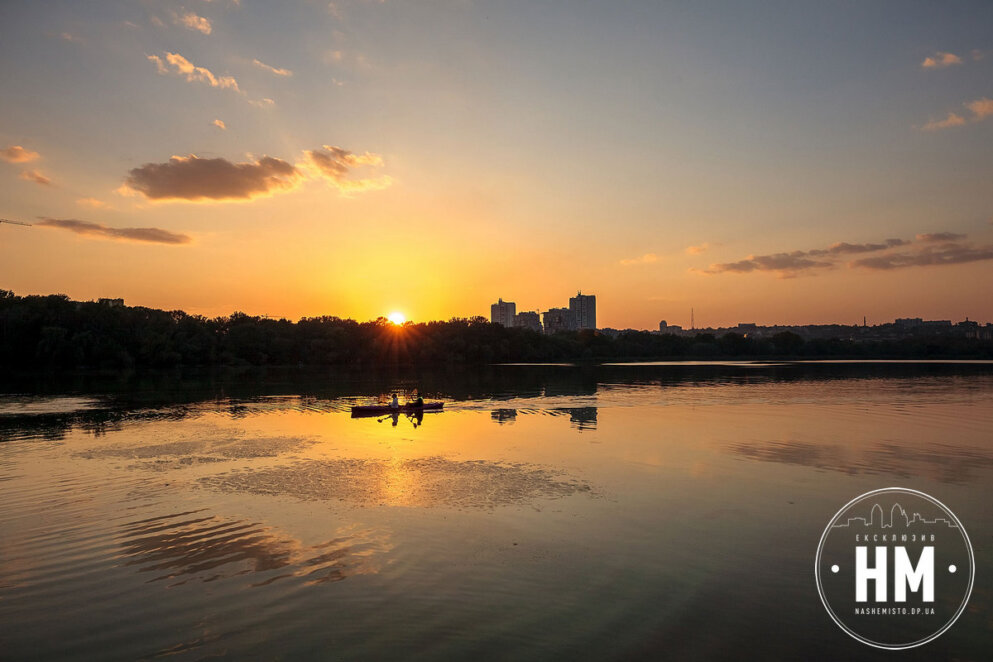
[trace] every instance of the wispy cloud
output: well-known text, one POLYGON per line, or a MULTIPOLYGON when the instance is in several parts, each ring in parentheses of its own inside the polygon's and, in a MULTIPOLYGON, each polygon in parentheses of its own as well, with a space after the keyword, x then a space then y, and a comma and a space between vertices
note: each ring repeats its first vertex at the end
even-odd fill
POLYGON ((262 108, 270 108, 275 105, 275 101, 270 98, 263 98, 258 100, 250 100, 249 103, 254 106, 262 108))
POLYGON ((961 126, 969 122, 973 123, 982 121, 993 114, 993 100, 985 97, 963 104, 972 114, 967 118, 950 111, 944 120, 930 121, 921 127, 924 130, 933 130, 961 126))
POLYGON ((296 166, 280 159, 266 156, 254 161, 234 163, 223 158, 202 159, 192 154, 186 157, 174 156, 166 163, 147 163, 131 170, 125 181, 122 192, 136 192, 151 200, 158 201, 229 201, 248 200, 294 189, 299 185, 303 175, 296 166))
POLYGON ((959 56, 949 52, 938 52, 925 58, 921 65, 922 69, 936 69, 945 68, 950 66, 963 64, 963 59, 959 56))
POLYGON ((166 52, 164 58, 157 55, 146 55, 147 59, 155 64, 159 73, 163 75, 174 75, 183 76, 189 82, 201 82, 215 88, 231 89, 237 92, 241 91, 236 80, 231 76, 216 76, 208 68, 197 66, 178 53, 166 52))
POLYGON ((349 175, 356 169, 365 166, 374 168, 383 166, 383 160, 381 156, 367 152, 363 154, 357 154, 336 146, 324 145, 322 149, 311 150, 304 152, 311 170, 343 192, 359 192, 369 190, 385 189, 392 184, 392 178, 384 175, 380 177, 359 179, 348 179, 349 175))
POLYGON ((805 252, 807 255, 816 256, 826 256, 859 253, 875 252, 898 246, 906 245, 910 242, 896 238, 891 238, 882 243, 853 244, 846 242, 840 242, 833 244, 826 249, 816 249, 805 252))
POLYGON ((104 208, 108 206, 107 203, 96 198, 90 197, 85 198, 81 198, 76 200, 76 204, 89 207, 96 208, 104 208))
POLYGON ((0 149, 0 159, 9 163, 24 163, 34 161, 40 157, 39 153, 28 150, 19 145, 13 145, 0 149))
POLYGON ((653 253, 647 253, 639 257, 627 259, 622 259, 618 262, 623 266, 631 266, 654 263, 658 261, 659 257, 653 253))
POLYGON ((42 217, 36 226, 60 229, 84 236, 95 238, 176 245, 189 243, 193 240, 188 235, 174 233, 158 228, 113 228, 99 223, 70 219, 58 219, 42 217))
POLYGON ((920 242, 942 242, 955 241, 965 239, 967 235, 950 232, 940 232, 936 233, 921 233, 916 235, 916 240, 920 242))
POLYGON ((993 115, 993 99, 985 98, 986 97, 964 104, 973 114, 973 121, 980 121, 992 115, 993 115))
POLYGON ((930 131, 953 127, 965 125, 967 121, 961 116, 953 112, 949 112, 946 118, 942 120, 933 120, 929 121, 921 127, 924 130, 930 131))
POLYGON ((960 264, 979 261, 993 260, 993 246, 975 246, 950 243, 939 246, 928 246, 912 252, 901 252, 861 259, 850 262, 849 267, 861 267, 876 270, 890 270, 909 267, 960 264))
POLYGON ((28 181, 47 186, 52 185, 52 180, 37 170, 27 170, 20 173, 19 178, 28 181))
POLYGON ((711 245, 706 242, 701 244, 688 246, 685 250, 686 255, 695 255, 703 253, 710 249, 711 245))
POLYGON ((257 59, 253 59, 253 64, 257 67, 267 71, 278 76, 287 77, 293 76, 293 72, 291 70, 283 68, 278 68, 264 63, 257 59))
POLYGON ((219 119, 215 119, 211 124, 216 127, 222 130, 226 130, 226 126, 225 122, 219 119))
POLYGON ((212 25, 210 20, 195 13, 190 11, 184 11, 183 13, 174 15, 174 21, 177 25, 181 25, 190 30, 197 31, 209 36, 212 32, 212 25))
POLYGON ((82 39, 77 36, 67 32, 62 32, 59 36, 60 39, 73 43, 82 44, 82 39))
POLYGON ((713 264, 701 272, 709 274, 732 273, 771 272, 783 279, 818 270, 836 268, 844 256, 871 253, 880 253, 875 256, 861 258, 847 263, 848 268, 892 269, 911 266, 950 264, 990 259, 984 255, 993 251, 992 247, 950 243, 967 238, 966 235, 951 232, 919 233, 913 242, 893 237, 882 242, 857 244, 838 242, 825 249, 802 250, 764 255, 751 255, 744 259, 734 262, 713 264))
POLYGON ((744 259, 734 262, 713 264, 703 272, 712 274, 725 273, 747 273, 756 271, 775 272, 781 277, 792 277, 803 271, 833 267, 834 263, 830 261, 812 259, 807 251, 794 251, 764 255, 751 255, 744 259))

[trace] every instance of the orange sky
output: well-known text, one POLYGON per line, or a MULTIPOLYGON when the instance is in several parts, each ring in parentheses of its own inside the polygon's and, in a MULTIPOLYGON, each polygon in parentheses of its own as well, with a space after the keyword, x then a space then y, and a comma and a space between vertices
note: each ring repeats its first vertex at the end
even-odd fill
POLYGON ((730 4, 718 13, 700 7, 521 5, 359 3, 261 8, 221 2, 192 7, 164 1, 54 7, 4 4, 0 17, 0 218, 35 224, 31 229, 0 223, 0 287, 21 294, 65 293, 74 298, 123 297, 128 303, 204 314, 335 315, 365 320, 400 310, 412 321, 487 314, 497 297, 516 302, 519 311, 563 306, 577 290, 597 295, 599 326, 656 328, 660 319, 688 326, 692 306, 698 325, 885 322, 897 317, 993 320, 988 284, 993 264, 991 56, 986 51, 992 9, 981 2, 955 15, 934 7, 907 8, 900 22, 878 8, 808 7, 794 15, 730 4))

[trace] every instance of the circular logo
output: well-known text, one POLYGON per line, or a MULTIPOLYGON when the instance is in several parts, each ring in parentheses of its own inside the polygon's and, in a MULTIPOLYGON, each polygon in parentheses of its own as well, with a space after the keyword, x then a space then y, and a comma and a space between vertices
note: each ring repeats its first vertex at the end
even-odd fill
POLYGON ((958 518, 940 501, 920 491, 894 487, 872 491, 857 497, 841 508, 828 524, 821 537, 815 560, 815 576, 820 597, 831 618, 850 636, 870 646, 894 650, 916 647, 935 639, 953 625, 968 603, 974 580, 974 554, 968 535, 958 518))

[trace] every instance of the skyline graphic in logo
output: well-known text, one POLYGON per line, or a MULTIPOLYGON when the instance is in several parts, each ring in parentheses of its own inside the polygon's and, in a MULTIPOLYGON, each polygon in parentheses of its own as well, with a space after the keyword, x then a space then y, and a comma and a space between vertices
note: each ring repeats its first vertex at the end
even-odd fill
POLYGON ((815 574, 820 597, 831 618, 850 636, 870 646, 894 650, 919 646, 932 640, 948 629, 964 610, 970 596, 974 579, 974 558, 971 543, 960 521, 944 504, 924 493, 905 488, 885 488, 861 495, 844 506, 829 522, 820 540, 815 561, 815 574))

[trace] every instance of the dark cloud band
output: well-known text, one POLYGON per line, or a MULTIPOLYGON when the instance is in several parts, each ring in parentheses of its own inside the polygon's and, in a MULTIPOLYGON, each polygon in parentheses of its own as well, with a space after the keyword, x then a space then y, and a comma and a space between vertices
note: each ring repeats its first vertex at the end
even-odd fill
POLYGON ((113 228, 102 224, 72 219, 64 219, 42 218, 35 226, 55 228, 69 231, 80 235, 99 238, 177 245, 190 243, 192 239, 187 235, 170 232, 159 228, 113 228))

